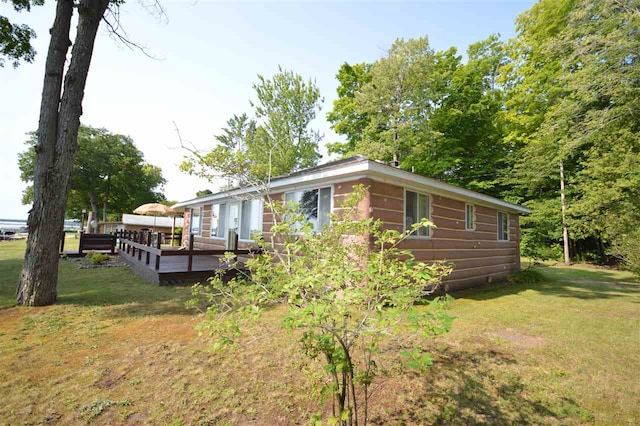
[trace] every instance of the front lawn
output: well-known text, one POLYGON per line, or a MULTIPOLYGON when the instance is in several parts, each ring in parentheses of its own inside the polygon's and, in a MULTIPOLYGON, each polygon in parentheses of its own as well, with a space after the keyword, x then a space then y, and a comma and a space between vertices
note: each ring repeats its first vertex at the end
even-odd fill
MULTIPOLYGON (((193 330, 202 317, 183 308, 191 293, 188 288, 157 287, 145 282, 124 268, 78 269, 71 262, 61 261, 58 305, 36 309, 12 307, 25 242, 0 242, 0 366, 0 424, 57 422, 61 424, 93 423, 98 424, 304 424, 317 409, 313 387, 308 382, 298 351, 296 336, 280 331, 278 310, 268 313, 264 322, 266 334, 240 350, 218 353, 208 351, 208 341, 193 330)), ((391 376, 381 381, 371 402, 373 422, 377 424, 637 424, 640 420, 640 283, 626 272, 586 268, 544 267, 539 270, 549 278, 545 283, 512 285, 500 284, 456 294, 451 312, 456 316, 452 332, 426 345, 433 351, 435 364, 426 374, 399 373, 394 350, 382 356, 391 376)))

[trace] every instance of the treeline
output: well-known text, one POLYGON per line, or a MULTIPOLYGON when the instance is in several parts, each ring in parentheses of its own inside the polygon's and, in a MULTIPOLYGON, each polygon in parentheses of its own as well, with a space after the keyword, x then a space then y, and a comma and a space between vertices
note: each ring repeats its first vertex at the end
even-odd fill
MULTIPOLYGON (((93 220, 93 230, 97 232, 97 221, 120 221, 123 213, 129 213, 142 204, 152 202, 166 202, 164 191, 165 179, 160 168, 148 163, 141 152, 129 136, 115 134, 105 129, 81 125, 78 133, 77 150, 73 166, 67 203, 65 217, 72 219, 80 219, 88 209, 90 222, 93 220)), ((35 174, 37 137, 35 132, 31 132, 26 143, 27 150, 19 154, 18 163, 22 180, 29 186, 24 190, 22 201, 24 205, 34 203, 33 182, 35 174)))
POLYGON ((522 220, 523 255, 561 259, 564 226, 569 234, 571 256, 575 260, 606 262, 623 256, 632 267, 640 262, 640 71, 638 64, 640 48, 640 8, 638 0, 542 0, 516 19, 516 37, 504 43, 497 34, 468 46, 466 62, 455 48, 436 52, 425 38, 395 41, 385 56, 372 63, 344 64, 338 72, 338 98, 327 116, 334 130, 347 138, 345 142, 327 144, 330 152, 346 156, 360 154, 387 162, 398 161, 399 167, 531 207, 533 213, 522 220), (565 214, 561 204, 561 185, 565 186, 565 214))

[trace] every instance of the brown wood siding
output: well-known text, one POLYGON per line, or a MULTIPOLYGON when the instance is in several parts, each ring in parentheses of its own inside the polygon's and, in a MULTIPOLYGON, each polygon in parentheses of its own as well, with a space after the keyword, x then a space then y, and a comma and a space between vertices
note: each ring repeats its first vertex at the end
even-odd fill
MULTIPOLYGON (((497 241, 497 210, 486 206, 475 205, 476 217, 476 230, 465 230, 465 217, 466 203, 438 195, 431 195, 431 219, 436 225, 429 238, 420 237, 410 238, 403 242, 399 248, 412 250, 417 260, 451 262, 454 266, 454 272, 444 281, 449 291, 475 286, 502 279, 515 270, 519 270, 520 262, 519 239, 520 239, 519 218, 517 214, 509 214, 509 241, 497 241)), ((404 187, 365 179, 358 180, 333 184, 333 213, 339 212, 342 201, 352 190, 354 185, 362 184, 370 189, 359 205, 364 217, 372 217, 383 220, 387 229, 404 230, 404 187)), ((196 248, 224 248, 225 244, 224 239, 212 239, 205 237, 196 237, 196 248)), ((267 242, 271 236, 270 230, 273 223, 273 215, 266 205, 263 215, 263 234, 267 242)), ((207 236, 210 228, 210 216, 211 206, 206 206, 203 210, 203 235, 207 236)), ((189 214, 185 213, 185 234, 188 245, 189 214)), ((271 199, 283 201, 283 193, 272 194, 271 199)), ((252 244, 240 243, 242 249, 252 244)))
MULTIPOLYGON (((448 289, 453 290, 469 287, 504 278, 511 272, 520 268, 518 215, 509 214, 510 241, 497 241, 497 210, 484 206, 475 205, 476 215, 476 230, 465 230, 466 203, 438 195, 431 195, 431 219, 435 225, 429 238, 412 237, 404 241, 399 248, 413 250, 416 259, 423 261, 435 261, 440 260, 452 263, 455 271, 444 280, 448 289)), ((404 188, 386 183, 374 182, 371 188, 371 196, 372 216, 386 222, 385 229, 404 230, 404 188)))

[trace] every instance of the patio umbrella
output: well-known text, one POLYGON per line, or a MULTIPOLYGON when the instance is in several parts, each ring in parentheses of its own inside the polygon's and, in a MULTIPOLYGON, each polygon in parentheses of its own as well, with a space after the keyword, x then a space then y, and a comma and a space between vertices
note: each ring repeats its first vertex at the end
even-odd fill
POLYGON ((134 214, 150 215, 154 216, 154 222, 153 229, 155 232, 156 216, 172 216, 174 220, 172 224, 172 246, 173 244, 173 237, 176 211, 169 207, 165 205, 158 203, 148 203, 140 206, 136 208, 133 212, 134 214))

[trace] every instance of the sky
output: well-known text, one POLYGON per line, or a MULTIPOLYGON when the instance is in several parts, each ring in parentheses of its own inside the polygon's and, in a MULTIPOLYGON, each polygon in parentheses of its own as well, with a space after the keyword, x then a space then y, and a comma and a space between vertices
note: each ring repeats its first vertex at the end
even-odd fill
MULTIPOLYGON (((313 2, 173 1, 161 0, 167 18, 159 19, 140 5, 151 1, 127 1, 121 10, 121 22, 131 40, 144 46, 153 59, 136 50, 130 50, 112 38, 102 27, 97 38, 84 97, 82 123, 131 136, 149 163, 161 167, 167 182, 164 189, 167 199, 180 201, 193 198, 198 190, 216 187, 209 182, 183 173, 178 167, 186 151, 181 149, 174 122, 184 140, 204 151, 214 146, 215 136, 233 114, 251 113, 250 100, 255 98, 252 86, 258 74, 270 77, 282 66, 316 82, 324 99, 323 109, 311 126, 324 134, 323 143, 344 140, 331 130, 325 115, 332 107, 337 85, 335 75, 342 63, 374 62, 398 38, 415 38, 427 35, 433 48, 439 51, 454 46, 463 54, 469 44, 498 32, 505 40, 514 36, 514 22, 518 15, 533 5, 532 0, 386 2, 336 1, 313 2)), ((26 185, 21 181, 16 156, 25 149, 26 133, 37 129, 45 57, 49 40, 48 31, 55 13, 55 1, 47 0, 44 6, 33 8, 30 13, 15 13, 7 3, 0 2, 0 13, 16 23, 27 23, 39 35, 33 43, 38 55, 33 63, 0 68, 0 218, 26 219, 29 207, 21 204, 21 195, 26 185)))

